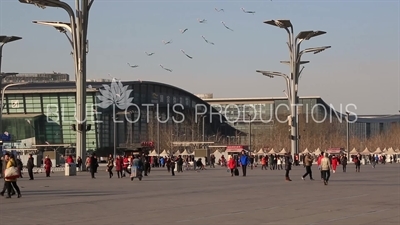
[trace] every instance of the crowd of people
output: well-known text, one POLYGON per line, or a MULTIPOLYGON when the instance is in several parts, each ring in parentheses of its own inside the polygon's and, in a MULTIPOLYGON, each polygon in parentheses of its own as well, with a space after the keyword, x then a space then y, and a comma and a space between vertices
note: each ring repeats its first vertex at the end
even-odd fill
MULTIPOLYGON (((306 172, 300 179, 305 180, 308 176, 310 180, 314 180, 312 168, 313 164, 317 164, 321 179, 324 185, 328 185, 329 180, 331 173, 335 173, 340 165, 343 172, 347 172, 347 168, 348 160, 345 154, 338 155, 325 153, 315 156, 309 153, 300 155, 294 155, 294 161, 290 154, 280 155, 267 155, 258 157, 247 152, 243 151, 242 152, 228 155, 228 160, 223 155, 217 160, 213 154, 208 157, 204 157, 204 164, 201 157, 196 159, 194 156, 175 156, 155 157, 142 154, 125 155, 123 156, 117 155, 115 159, 111 153, 106 162, 106 168, 109 178, 113 178, 115 170, 118 178, 129 177, 133 180, 136 176, 141 180, 143 176, 147 176, 151 173, 151 168, 157 167, 164 168, 174 177, 176 172, 181 173, 185 170, 205 170, 207 165, 211 168, 215 168, 216 163, 222 167, 227 167, 228 171, 232 177, 240 175, 239 168, 241 167, 242 176, 246 177, 248 168, 252 169, 258 165, 261 165, 261 170, 281 170, 285 171, 285 181, 291 181, 290 174, 293 165, 299 166, 301 160, 306 172)), ((7 153, 0 160, 1 175, 4 179, 4 184, 3 189, 0 194, 9 198, 15 194, 19 199, 22 195, 17 183, 17 179, 22 177, 23 164, 19 156, 7 153)), ((85 165, 93 180, 99 168, 99 160, 94 152, 86 158, 85 165)), ((386 156, 370 155, 364 158, 374 169, 377 163, 386 164, 386 156)), ((41 161, 47 177, 50 177, 53 165, 48 155, 41 161)), ((28 172, 29 180, 34 180, 34 158, 30 154, 26 165, 28 172)), ((81 157, 75 159, 71 155, 65 158, 65 163, 69 165, 76 165, 77 168, 81 169, 83 164, 81 157)), ((350 157, 355 166, 355 172, 360 172, 363 157, 359 154, 350 157)), ((391 156, 390 163, 397 159, 391 156)))

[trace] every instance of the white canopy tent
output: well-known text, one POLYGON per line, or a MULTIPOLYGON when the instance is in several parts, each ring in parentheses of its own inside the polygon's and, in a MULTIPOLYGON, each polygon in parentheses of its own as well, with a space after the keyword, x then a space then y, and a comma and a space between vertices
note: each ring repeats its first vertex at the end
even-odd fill
POLYGON ((375 150, 374 154, 381 154, 382 152, 382 151, 379 147, 375 150))
POLYGON ((373 154, 367 149, 369 148, 366 148, 359 154, 364 155, 368 155, 373 154))
POLYGON ((301 153, 306 154, 310 153, 307 147, 306 149, 301 153))
POLYGON ((272 148, 271 149, 267 154, 272 155, 272 154, 276 154, 275 150, 272 148))
POLYGON ((358 153, 358 151, 354 148, 350 151, 350 155, 357 155, 358 153))
POLYGON ((164 151, 160 153, 160 156, 164 157, 169 155, 169 154, 166 150, 162 150, 164 151))
POLYGON ((191 154, 185 149, 181 154, 183 156, 187 156, 191 154))
POLYGON ((265 155, 265 153, 263 149, 262 148, 255 154, 258 155, 265 155))
POLYGON ((154 150, 150 152, 149 155, 150 156, 158 156, 157 152, 155 151, 157 150, 154 150))
POLYGON ((313 152, 315 156, 316 155, 320 155, 322 153, 320 149, 318 148, 313 152))
POLYGON ((279 153, 280 154, 284 154, 288 153, 284 147, 279 153))
POLYGON ((392 149, 394 148, 389 148, 385 153, 384 151, 385 154, 390 155, 395 155, 399 153, 397 153, 392 149))

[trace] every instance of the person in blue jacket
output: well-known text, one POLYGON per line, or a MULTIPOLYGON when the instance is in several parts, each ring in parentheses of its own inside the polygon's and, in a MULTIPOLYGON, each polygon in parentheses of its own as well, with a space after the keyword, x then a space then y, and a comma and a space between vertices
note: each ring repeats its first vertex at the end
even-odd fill
POLYGON ((246 176, 246 172, 248 163, 249 162, 249 158, 245 152, 246 151, 242 151, 240 158, 240 162, 242 169, 243 176, 246 176))

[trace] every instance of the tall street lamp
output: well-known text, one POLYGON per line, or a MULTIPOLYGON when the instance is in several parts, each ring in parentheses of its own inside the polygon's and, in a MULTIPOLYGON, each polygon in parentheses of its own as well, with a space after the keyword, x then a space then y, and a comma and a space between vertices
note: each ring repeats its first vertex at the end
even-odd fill
POLYGON ((347 156, 347 160, 351 159, 350 158, 349 140, 349 134, 350 136, 349 132, 350 134, 349 129, 349 115, 350 113, 346 111, 346 116, 347 114, 346 121, 346 144, 347 156))
MULTIPOLYGON (((49 25, 66 29, 70 32, 72 37, 71 40, 72 41, 75 69, 76 87, 77 91, 76 96, 77 125, 76 146, 77 150, 76 155, 77 157, 86 158, 86 130, 87 132, 86 123, 86 62, 87 40, 87 35, 89 12, 94 0, 75 0, 75 11, 65 2, 58 0, 18 0, 22 3, 32 4, 41 8, 52 7, 64 9, 68 13, 70 20, 69 24, 67 23, 60 23, 56 26, 53 22, 41 22, 41 24, 49 25)), ((86 170, 84 163, 82 169, 86 170)))
POLYGON ((115 160, 116 156, 117 152, 116 153, 117 147, 117 123, 116 121, 118 118, 117 114, 114 111, 113 120, 113 124, 114 122, 113 127, 113 156, 115 160))
POLYGON ((204 115, 202 117, 202 143, 204 149, 205 147, 205 118, 208 116, 204 115))
POLYGON ((0 112, 0 132, 3 133, 2 123, 3 121, 2 117, 3 111, 5 104, 4 105, 5 93, 6 89, 13 86, 19 86, 24 85, 29 83, 27 82, 23 82, 21 83, 15 83, 6 85, 3 89, 2 87, 1 93, 1 97, 0 112))
MULTIPOLYGON (((249 118, 249 129, 248 127, 249 131, 249 149, 247 150, 251 151, 252 147, 252 116, 250 113, 243 115, 249 118)), ((236 138, 238 137, 236 136, 235 136, 236 138)))
POLYGON ((157 117, 157 155, 159 159, 160 156, 160 122, 161 116, 157 116, 156 119, 157 117))
POLYGON ((291 105, 290 109, 291 113, 291 130, 290 128, 291 134, 290 138, 291 140, 291 151, 292 155, 298 153, 298 114, 297 110, 298 100, 298 82, 300 74, 299 69, 300 65, 309 62, 307 61, 301 61, 301 56, 305 53, 313 52, 315 54, 320 53, 331 46, 327 46, 315 48, 310 48, 300 51, 300 45, 304 40, 308 40, 314 37, 325 34, 325 31, 303 31, 299 33, 296 37, 294 35, 293 26, 290 20, 270 20, 263 23, 284 29, 288 35, 288 40, 287 45, 289 49, 289 53, 290 59, 289 63, 291 71, 290 76, 290 81, 289 83, 290 93, 288 89, 288 95, 290 98, 289 102, 291 105))

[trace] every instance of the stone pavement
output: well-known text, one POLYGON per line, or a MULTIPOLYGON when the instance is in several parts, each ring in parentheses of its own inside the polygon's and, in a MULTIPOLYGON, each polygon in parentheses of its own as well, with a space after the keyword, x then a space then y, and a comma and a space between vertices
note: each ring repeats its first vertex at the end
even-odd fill
POLYGON ((284 182, 284 171, 261 171, 259 167, 248 171, 248 177, 231 177, 225 169, 219 168, 198 172, 186 171, 173 177, 164 170, 156 169, 141 181, 136 180, 109 178, 104 170, 97 173, 97 179, 91 179, 89 173, 83 172, 74 177, 66 177, 61 173, 55 173, 49 178, 45 178, 43 174, 38 174, 33 182, 23 178, 18 181, 22 191, 22 199, 14 198, 10 199, 0 198, 0 224, 27 225, 46 224, 50 225, 67 224, 178 224, 205 225, 259 224, 328 225, 349 224, 380 225, 400 225, 400 164, 395 165, 378 165, 375 170, 368 166, 362 166, 361 173, 355 173, 353 164, 349 168, 347 173, 338 172, 331 175, 331 182, 325 187, 320 180, 319 172, 314 165, 313 170, 316 181, 300 180, 304 170, 303 166, 295 167, 291 172, 292 182, 284 182))

